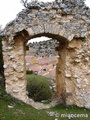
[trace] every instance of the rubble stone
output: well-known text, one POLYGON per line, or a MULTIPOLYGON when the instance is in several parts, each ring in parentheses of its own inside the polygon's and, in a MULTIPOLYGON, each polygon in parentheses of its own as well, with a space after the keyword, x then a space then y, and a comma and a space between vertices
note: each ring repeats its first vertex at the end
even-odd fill
MULTIPOLYGON (((30 104, 37 108, 36 103, 33 104, 28 98, 26 93, 26 75, 25 54, 25 42, 27 42, 30 38, 34 38, 38 36, 42 36, 51 37, 58 40, 59 41, 59 45, 56 49, 58 52, 59 57, 58 59, 58 63, 56 69, 56 89, 57 97, 60 99, 59 102, 69 105, 76 105, 82 107, 90 108, 90 61, 90 20, 89 22, 90 16, 90 9, 84 4, 84 0, 65 0, 61 1, 55 1, 51 3, 35 2, 28 3, 27 8, 23 10, 17 15, 16 19, 6 25, 5 29, 1 32, 1 36, 3 37, 3 55, 5 72, 6 86, 6 92, 13 96, 14 97, 28 104, 30 104), (68 74, 66 76, 66 73, 70 73, 68 74), (67 65, 68 62, 68 67, 67 65)), ((38 106, 44 108, 48 108, 48 106, 46 107, 42 105, 38 104, 38 106)))

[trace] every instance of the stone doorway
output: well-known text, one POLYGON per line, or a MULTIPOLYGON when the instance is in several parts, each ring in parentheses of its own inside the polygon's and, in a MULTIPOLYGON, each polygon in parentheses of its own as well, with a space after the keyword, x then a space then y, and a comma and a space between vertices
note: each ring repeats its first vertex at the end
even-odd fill
MULTIPOLYGON (((55 77, 56 83, 56 96, 59 96, 60 102, 60 103, 65 104, 66 104, 65 102, 65 98, 66 99, 64 95, 65 95, 64 91, 65 93, 65 86, 64 88, 65 82, 64 78, 65 80, 64 75, 64 68, 63 68, 65 63, 64 62, 65 58, 66 59, 64 55, 66 55, 66 48, 68 44, 68 41, 64 38, 60 36, 52 34, 48 34, 44 33, 43 34, 35 35, 32 37, 31 36, 31 40, 33 38, 44 36, 54 39, 56 39, 59 43, 59 45, 54 49, 59 53, 57 54, 61 57, 58 59, 59 64, 55 65, 57 66, 56 69, 56 79, 55 77), (58 76, 61 77, 62 80, 61 81, 59 80, 57 75, 58 75, 59 71, 58 73, 58 69, 63 69, 63 70, 60 74, 62 75, 58 76), (60 60, 61 59, 63 60, 60 60)), ((28 39, 24 40, 24 55, 26 55, 26 47, 25 46, 28 40, 26 40, 28 39)), ((26 69, 26 63, 24 60, 25 63, 24 64, 26 69)), ((26 71, 25 72, 26 74, 26 71)), ((26 78, 25 79, 26 81, 26 78)))
MULTIPOLYGON (((7 93, 11 94, 12 96, 21 100, 27 103, 27 99, 28 99, 26 92, 26 87, 27 83, 26 78, 26 65, 25 58, 26 52, 25 54, 26 50, 26 43, 30 37, 27 31, 22 31, 19 36, 16 36, 14 40, 14 41, 13 45, 14 44, 13 48, 9 46, 13 46, 12 45, 8 46, 9 51, 7 51, 9 54, 10 50, 11 52, 9 60, 10 58, 10 64, 13 66, 9 69, 8 70, 6 65, 4 65, 5 70, 10 72, 11 74, 12 77, 9 77, 7 71, 6 74, 6 78, 10 78, 6 81, 6 89, 7 93), (22 33, 23 35, 23 36, 21 35, 22 33), (14 76, 12 76, 13 73, 14 76), (12 81, 11 83, 9 82, 12 81)), ((61 76, 60 74, 62 80, 60 83, 60 80, 59 80, 57 75, 58 73, 58 69, 64 69, 61 67, 63 67, 65 63, 64 62, 64 58, 65 60, 64 56, 66 53, 67 40, 65 38, 51 34, 47 34, 43 33, 45 34, 35 35, 32 37, 30 38, 36 38, 34 37, 45 35, 43 36, 51 37, 60 41, 59 43, 60 43, 58 47, 55 49, 59 52, 58 53, 62 60, 59 61, 62 65, 57 64, 56 73, 56 86, 57 96, 59 93, 59 97, 62 92, 64 93, 65 91, 65 86, 64 88, 65 83, 64 83, 65 81, 63 76, 64 76, 63 70, 61 74, 61 76), (60 86, 61 83, 61 88, 60 86)), ((6 43, 4 44, 8 45, 7 41, 2 41, 6 43)), ((6 60, 6 63, 7 61, 9 65, 9 61, 6 60)))
MULTIPOLYGON (((61 44, 61 42, 56 40, 57 39, 52 38, 54 39, 50 38, 45 38, 43 39, 48 39, 47 41, 30 43, 31 41, 35 40, 35 39, 36 38, 29 40, 27 44, 26 42, 26 49, 25 53, 26 53, 25 57, 26 65, 26 74, 27 72, 26 76, 28 76, 28 82, 29 80, 32 81, 32 80, 29 79, 29 76, 34 77, 33 79, 37 79, 39 77, 41 78, 40 76, 44 76, 42 77, 45 81, 47 81, 53 94, 52 97, 55 98, 56 96, 56 82, 57 84, 56 79, 56 64, 58 67, 58 56, 59 58, 58 53, 58 49, 61 44), (36 77, 37 75, 37 78, 36 77), (46 80, 45 79, 46 77, 46 80)), ((40 39, 42 37, 44 36, 42 36, 37 38, 40 39)), ((32 98, 34 97, 31 94, 32 98)), ((30 84, 29 82, 28 84, 30 84)), ((28 94, 28 91, 27 92, 28 94)), ((30 97, 30 94, 29 95, 30 97)))

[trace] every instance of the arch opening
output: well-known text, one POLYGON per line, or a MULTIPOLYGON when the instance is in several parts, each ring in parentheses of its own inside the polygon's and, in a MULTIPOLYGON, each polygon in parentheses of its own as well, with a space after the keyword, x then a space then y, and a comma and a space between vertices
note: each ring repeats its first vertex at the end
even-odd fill
MULTIPOLYGON (((57 51, 58 58, 57 59, 57 63, 53 65, 52 65, 55 69, 55 81, 53 82, 55 82, 54 86, 55 88, 53 92, 54 92, 54 97, 53 98, 60 96, 59 97, 61 105, 62 104, 66 104, 65 101, 66 97, 65 99, 65 76, 64 78, 65 71, 63 70, 60 74, 60 71, 59 70, 64 68, 64 66, 65 62, 64 64, 66 52, 66 47, 68 43, 65 38, 61 37, 57 36, 59 35, 45 34, 46 33, 42 34, 39 34, 32 37, 29 39, 33 39, 34 37, 34 39, 38 37, 43 37, 41 36, 47 37, 52 39, 52 41, 57 41, 58 43, 58 45, 56 46, 54 46, 55 51, 57 51)), ((38 74, 38 71, 34 71, 34 74, 38 74)), ((27 44, 28 40, 25 40, 25 45, 27 45, 26 42, 27 44)), ((43 69, 43 73, 44 72, 48 71, 45 69, 47 68, 43 69)), ((38 60, 33 61, 36 63, 37 61, 38 60)), ((47 46, 47 50, 48 48, 50 46, 47 46)), ((36 57, 39 55, 34 56, 36 57)), ((42 58, 44 57, 43 55, 42 58)), ((49 58, 52 59, 54 58, 49 58)), ((31 72, 32 74, 32 69, 31 72)), ((26 50, 24 51, 26 52, 26 50)), ((26 53, 24 54, 26 55, 26 53)))

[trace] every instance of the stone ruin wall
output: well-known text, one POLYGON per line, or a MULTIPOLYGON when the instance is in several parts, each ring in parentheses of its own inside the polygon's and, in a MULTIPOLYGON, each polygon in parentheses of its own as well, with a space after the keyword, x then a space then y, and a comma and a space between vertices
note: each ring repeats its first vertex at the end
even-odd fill
POLYGON ((90 9, 85 6, 83 1, 81 2, 78 0, 75 2, 72 0, 68 1, 64 0, 64 2, 42 3, 35 3, 33 2, 27 5, 27 9, 25 9, 17 15, 16 19, 8 24, 7 25, 4 30, 1 34, 2 37, 3 35, 3 48, 4 68, 4 72, 6 80, 6 92, 10 94, 12 96, 18 99, 30 104, 26 92, 26 84, 27 84, 26 80, 25 49, 25 44, 29 39, 34 38, 38 36, 42 36, 51 37, 58 40, 61 44, 55 49, 58 51, 59 57, 57 66, 56 71, 56 81, 57 95, 59 99, 60 97, 60 102, 63 102, 68 105, 76 105, 82 107, 90 107, 90 53, 90 9))

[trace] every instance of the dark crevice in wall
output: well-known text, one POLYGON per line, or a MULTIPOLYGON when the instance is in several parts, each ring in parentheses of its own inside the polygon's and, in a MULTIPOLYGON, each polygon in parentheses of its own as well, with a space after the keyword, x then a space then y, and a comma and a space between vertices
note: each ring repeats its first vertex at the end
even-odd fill
POLYGON ((0 76, 3 78, 0 78, 0 85, 1 85, 5 86, 5 82, 4 71, 3 65, 4 65, 3 59, 2 48, 2 38, 0 36, 0 76))

